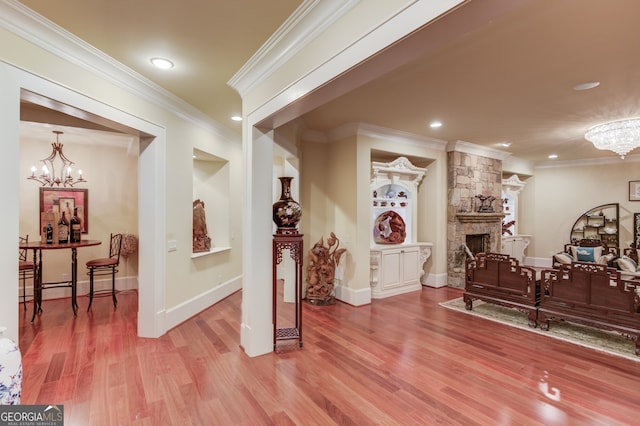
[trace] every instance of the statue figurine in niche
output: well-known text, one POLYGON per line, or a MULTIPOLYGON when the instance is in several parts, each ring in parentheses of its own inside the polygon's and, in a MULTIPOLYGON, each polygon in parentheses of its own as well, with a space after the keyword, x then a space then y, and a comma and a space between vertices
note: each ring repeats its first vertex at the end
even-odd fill
POLYGON ((343 248, 339 249, 339 240, 332 231, 326 245, 322 237, 312 248, 309 252, 309 261, 307 269, 307 276, 306 301, 311 304, 318 305, 330 305, 335 303, 335 298, 333 294, 335 275, 342 256, 346 250, 343 248))
POLYGON ((209 251, 211 247, 211 239, 207 234, 207 230, 205 210, 205 206, 204 202, 198 199, 193 202, 193 247, 192 251, 195 253, 209 251))
POLYGON ((406 238, 406 225, 403 219, 399 214, 392 210, 384 212, 377 217, 374 224, 374 241, 378 244, 402 244, 406 238))

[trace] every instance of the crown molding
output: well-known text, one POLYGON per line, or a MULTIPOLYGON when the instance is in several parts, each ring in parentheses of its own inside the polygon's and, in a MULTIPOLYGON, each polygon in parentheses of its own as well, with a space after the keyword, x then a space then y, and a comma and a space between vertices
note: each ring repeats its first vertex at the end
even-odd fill
POLYGON ((403 131, 383 127, 367 123, 357 122, 352 122, 340 126, 326 133, 316 130, 306 129, 303 133, 302 138, 306 141, 318 143, 332 143, 353 136, 363 136, 411 145, 421 148, 426 148, 438 151, 444 151, 448 142, 437 139, 426 137, 403 131))
POLYGON ((481 156, 499 160, 503 160, 509 157, 511 154, 505 151, 500 150, 462 141, 455 141, 447 144, 447 151, 450 152, 452 151, 459 152, 481 156))
POLYGON ((330 142, 327 136, 324 132, 313 130, 305 130, 302 134, 302 139, 305 141, 316 143, 328 143, 330 142))
POLYGON ((161 107, 190 122, 215 134, 228 141, 235 142, 241 142, 240 134, 214 120, 193 106, 140 74, 129 68, 52 22, 15 0, 2 0, 0 4, 0 27, 51 53, 104 79, 130 93, 161 107))
POLYGON ((633 155, 626 155, 624 159, 620 159, 617 155, 614 157, 596 158, 576 160, 560 161, 552 161, 535 164, 533 169, 547 169, 552 168, 575 167, 601 165, 616 165, 621 163, 619 162, 628 162, 633 163, 640 162, 640 154, 635 154, 633 155))
POLYGON ((325 1, 317 0, 305 0, 279 28, 241 68, 232 77, 227 84, 233 88, 243 97, 254 88, 265 80, 326 29, 352 9, 360 0, 325 1))
POLYGON ((448 142, 442 140, 418 135, 404 131, 382 127, 367 123, 359 123, 357 129, 358 136, 364 136, 387 140, 393 142, 398 142, 413 145, 422 148, 426 148, 438 151, 445 151, 448 142))

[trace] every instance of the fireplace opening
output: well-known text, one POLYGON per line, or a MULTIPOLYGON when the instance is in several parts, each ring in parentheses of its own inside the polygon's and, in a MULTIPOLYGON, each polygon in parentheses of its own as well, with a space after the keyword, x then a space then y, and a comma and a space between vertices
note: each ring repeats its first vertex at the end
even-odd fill
POLYGON ((487 252, 489 248, 489 240, 490 234, 470 234, 466 236, 466 244, 469 249, 474 256, 479 253, 483 252, 487 252))

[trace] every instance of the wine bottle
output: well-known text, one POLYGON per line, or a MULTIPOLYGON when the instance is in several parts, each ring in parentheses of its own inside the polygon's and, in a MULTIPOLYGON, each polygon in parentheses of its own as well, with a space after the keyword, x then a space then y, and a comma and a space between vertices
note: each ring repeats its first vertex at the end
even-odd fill
POLYGON ((58 243, 63 244, 68 243, 69 235, 69 222, 67 219, 64 210, 60 219, 58 223, 58 243))
POLYGON ((46 240, 46 244, 52 244, 53 242, 53 228, 51 224, 52 223, 47 223, 46 229, 45 230, 46 240))
POLYGON ((77 214, 77 206, 74 210, 73 215, 70 220, 71 233, 70 236, 70 242, 76 243, 81 241, 81 221, 77 214))

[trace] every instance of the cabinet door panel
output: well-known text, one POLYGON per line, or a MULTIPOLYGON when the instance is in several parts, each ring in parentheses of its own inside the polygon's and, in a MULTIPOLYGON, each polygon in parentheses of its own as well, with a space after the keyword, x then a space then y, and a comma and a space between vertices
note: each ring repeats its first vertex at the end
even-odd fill
POLYGON ((405 284, 414 282, 418 281, 420 275, 418 269, 420 264, 419 253, 417 248, 415 249, 403 250, 402 257, 402 279, 405 284))
POLYGON ((401 268, 402 264, 401 259, 401 254, 400 250, 394 250, 392 251, 385 251, 382 255, 382 287, 386 288, 398 286, 402 283, 402 273, 401 268))

